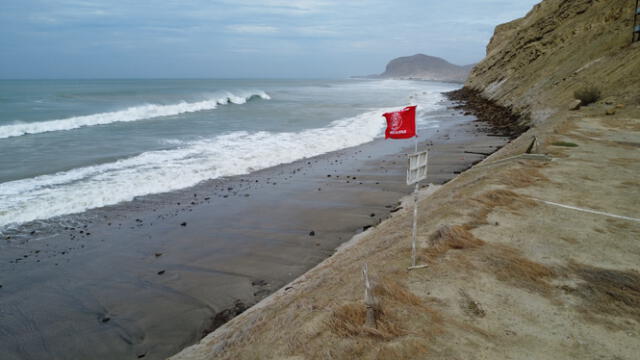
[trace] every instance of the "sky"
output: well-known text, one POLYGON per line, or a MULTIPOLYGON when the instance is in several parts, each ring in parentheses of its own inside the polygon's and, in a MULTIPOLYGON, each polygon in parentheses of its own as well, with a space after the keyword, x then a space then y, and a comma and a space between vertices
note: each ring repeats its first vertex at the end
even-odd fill
POLYGON ((396 57, 421 53, 444 58, 453 63, 463 65, 478 62, 484 57, 486 46, 496 25, 524 16, 539 0, 101 0, 0 0, 0 78, 8 79, 25 78, 337 78, 383 72, 387 62, 396 57))

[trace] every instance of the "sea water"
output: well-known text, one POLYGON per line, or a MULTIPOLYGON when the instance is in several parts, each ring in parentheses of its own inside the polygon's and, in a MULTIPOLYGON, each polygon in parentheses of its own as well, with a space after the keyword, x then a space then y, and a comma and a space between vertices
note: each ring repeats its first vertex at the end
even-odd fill
POLYGON ((342 80, 0 80, 0 231, 30 221, 46 219, 131 200, 135 197, 186 188, 208 179, 245 174, 261 169, 365 143, 383 135, 385 124, 382 114, 410 104, 418 105, 418 128, 439 126, 429 115, 443 106, 441 92, 455 89, 459 85, 421 81, 368 80, 342 80))

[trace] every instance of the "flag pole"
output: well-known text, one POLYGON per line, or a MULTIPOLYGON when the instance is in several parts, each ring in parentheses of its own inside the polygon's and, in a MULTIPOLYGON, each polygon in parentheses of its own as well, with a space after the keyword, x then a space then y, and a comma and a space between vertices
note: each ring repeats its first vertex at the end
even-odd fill
MULTIPOLYGON (((417 212, 418 204, 418 199, 419 181, 415 183, 414 194, 414 209, 413 214, 412 237, 412 263, 411 267, 414 268, 416 267, 416 259, 417 253, 416 247, 417 225, 417 220, 418 210, 417 212)), ((416 133, 414 144, 414 153, 418 153, 418 143, 417 128, 416 133)))

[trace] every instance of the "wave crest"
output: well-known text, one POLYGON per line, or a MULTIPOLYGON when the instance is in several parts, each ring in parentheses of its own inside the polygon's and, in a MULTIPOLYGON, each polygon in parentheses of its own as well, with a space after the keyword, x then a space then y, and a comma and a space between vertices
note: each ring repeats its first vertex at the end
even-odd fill
POLYGON ((73 130, 78 128, 122 122, 130 122, 155 118, 216 109, 218 105, 232 104, 244 104, 249 101, 257 99, 271 100, 270 96, 262 90, 242 95, 235 95, 231 93, 225 93, 219 97, 197 102, 183 102, 167 105, 149 104, 132 107, 122 110, 75 117, 37 122, 16 124, 0 126, 0 139, 35 134, 57 131, 73 130))

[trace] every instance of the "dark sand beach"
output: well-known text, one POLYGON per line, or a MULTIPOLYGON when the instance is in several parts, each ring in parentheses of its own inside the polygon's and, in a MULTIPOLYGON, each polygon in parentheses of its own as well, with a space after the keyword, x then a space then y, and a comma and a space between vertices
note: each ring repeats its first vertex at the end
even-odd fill
MULTIPOLYGON (((0 247, 0 345, 4 359, 107 359, 164 358, 197 341, 232 317, 288 283, 331 255, 339 245, 371 226, 375 226, 397 209, 399 199, 413 189, 405 184, 406 152, 413 152, 413 141, 391 141, 377 140, 360 146, 255 172, 249 175, 208 181, 186 190, 143 197, 130 202, 55 219, 56 227, 27 224, 17 231, 5 234, 0 247)), ((484 125, 455 109, 439 113, 440 129, 420 132, 420 148, 430 148, 429 183, 444 183, 505 144, 508 139, 479 131, 484 125)))

